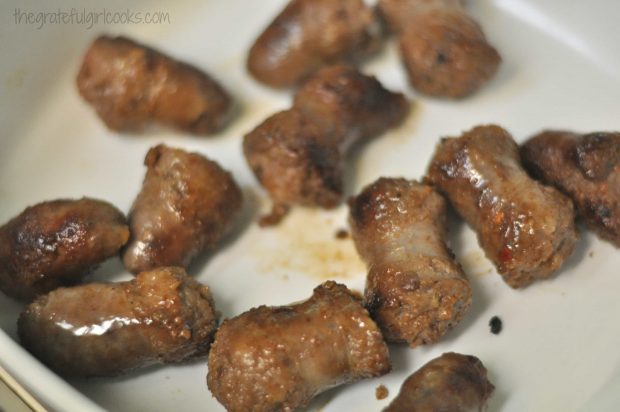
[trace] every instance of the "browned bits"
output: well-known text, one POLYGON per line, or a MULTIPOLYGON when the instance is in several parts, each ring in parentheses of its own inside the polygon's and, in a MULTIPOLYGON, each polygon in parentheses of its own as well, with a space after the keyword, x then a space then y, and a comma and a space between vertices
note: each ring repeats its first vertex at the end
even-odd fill
POLYGON ((484 411, 488 400, 495 389, 492 383, 487 379, 487 371, 479 359, 473 356, 454 353, 444 353, 443 355, 430 361, 405 380, 398 395, 383 412, 431 412, 444 411, 457 412, 484 411))
POLYGON ((159 145, 149 150, 145 159, 147 170, 141 191, 134 202, 129 217, 131 237, 123 252, 123 261, 128 270, 134 273, 163 266, 180 266, 186 268, 197 255, 220 240, 230 228, 242 205, 242 194, 231 174, 223 169, 216 163, 199 154, 159 145))
POLYGON ((413 181, 394 178, 382 178, 367 187, 356 197, 351 199, 349 220, 355 245, 369 269, 365 292, 365 305, 388 341, 408 343, 411 347, 435 342, 462 319, 471 303, 471 287, 463 272, 445 243, 446 228, 446 201, 429 186, 413 181))
POLYGON ((248 70, 258 80, 273 87, 292 87, 314 72, 325 66, 340 62, 353 62, 370 54, 379 49, 381 34, 380 25, 374 11, 361 0, 292 0, 259 37, 250 50, 247 63, 248 70))
POLYGON ((316 207, 333 208, 341 202, 343 194, 343 158, 347 149, 354 141, 372 137, 401 122, 410 106, 403 96, 384 89, 376 79, 362 74, 356 70, 345 66, 334 66, 319 71, 300 88, 295 98, 295 104, 292 109, 275 114, 245 136, 243 146, 245 157, 259 182, 266 188, 274 204, 274 214, 268 223, 277 223, 286 213, 292 204, 316 207))
POLYGON ((86 376, 115 376, 133 369, 157 363, 171 363, 206 355, 216 329, 218 317, 208 288, 187 276, 182 268, 162 268, 149 272, 141 272, 132 282, 92 284, 60 289, 38 298, 21 313, 18 324, 19 337, 24 347, 55 371, 63 375, 86 376))
POLYGON ((603 132, 580 135, 565 131, 545 131, 533 137, 523 145, 521 152, 525 166, 534 174, 545 182, 554 186, 569 196, 574 201, 580 216, 584 219, 588 227, 603 239, 607 240, 620 248, 620 133, 607 133, 603 132))
POLYGON ((78 283, 82 277, 86 275, 99 263, 116 254, 127 241, 129 233, 124 214, 107 202, 86 198, 79 200, 58 200, 40 203, 27 209, 0 228, 0 289, 8 295, 21 299, 32 299, 37 295, 46 293, 60 286, 78 283))
POLYGON ((494 75, 501 61, 500 55, 487 41, 481 27, 464 11, 461 0, 380 0, 379 7, 393 31, 399 33, 400 50, 410 82, 415 89, 431 96, 455 98, 465 97, 475 92, 494 75))
POLYGON ((375 396, 377 400, 382 400, 388 397, 389 395, 389 390, 383 385, 379 385, 375 390, 375 396))
POLYGON ((480 245, 508 284, 515 288, 524 287, 537 280, 549 278, 573 252, 577 238, 574 222, 574 209, 571 201, 554 188, 542 185, 530 178, 520 164, 518 146, 507 131, 497 126, 479 126, 465 133, 459 138, 445 138, 438 144, 427 174, 427 180, 447 196, 456 210, 477 233, 480 245))
POLYGON ((77 79, 78 89, 83 98, 93 106, 100 117, 110 129, 120 131, 141 131, 150 125, 156 123, 198 135, 210 134, 218 131, 226 124, 232 113, 232 101, 226 91, 215 81, 203 72, 192 66, 175 60, 157 51, 137 43, 125 37, 117 37, 99 36, 87 51, 77 79))
POLYGON ((229 412, 291 411, 304 406, 316 395, 329 388, 361 379, 383 375, 390 371, 389 354, 380 332, 366 311, 343 285, 328 281, 315 289, 312 297, 305 302, 289 306, 275 307, 260 306, 224 322, 218 331, 209 356, 207 383, 212 393, 229 412))

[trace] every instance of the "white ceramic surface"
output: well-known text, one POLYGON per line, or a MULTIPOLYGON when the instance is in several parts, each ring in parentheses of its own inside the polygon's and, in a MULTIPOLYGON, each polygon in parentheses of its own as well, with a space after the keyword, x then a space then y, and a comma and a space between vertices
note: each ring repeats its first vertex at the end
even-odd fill
MULTIPOLYGON (((283 304, 309 297, 315 285, 331 277, 362 291, 366 273, 349 240, 335 240, 334 233, 346 224, 346 207, 331 212, 295 210, 278 229, 259 229, 253 222, 266 201, 240 153, 242 136, 270 114, 290 104, 290 93, 269 90, 250 79, 244 69, 244 56, 255 37, 284 4, 286 0, 204 0, 199 2, 123 1, 4 1, 0 5, 0 220, 4 222, 31 204, 53 198, 91 196, 105 199, 127 211, 140 186, 144 171, 142 160, 148 148, 160 142, 204 153, 231 170, 247 193, 244 219, 226 242, 191 268, 191 274, 211 286, 219 309, 228 318, 259 304, 283 304), (74 81, 84 49, 98 33, 123 33, 201 67, 219 79, 240 102, 242 113, 218 136, 197 139, 166 130, 142 137, 110 133, 77 94, 74 81), (75 24, 35 26, 15 23, 14 10, 37 12, 60 9, 163 11, 170 14, 170 24, 85 27, 75 24)), ((489 406, 489 411, 614 411, 620 404, 620 298, 620 251, 583 231, 578 249, 555 279, 516 292, 504 284, 480 249, 471 230, 454 218, 450 237, 455 253, 469 274, 474 290, 474 304, 464 321, 436 345, 414 349, 391 347, 394 371, 384 377, 336 389, 320 397, 308 410, 369 412, 381 410, 397 392, 404 378, 430 359, 448 350, 480 356, 497 388, 489 406), (504 320, 504 329, 499 336, 490 334, 487 321, 495 314, 504 320), (380 383, 389 387, 389 399, 375 400, 375 389, 380 383)), ((498 75, 474 97, 456 103, 420 97, 408 88, 393 43, 362 67, 392 88, 406 91, 415 102, 413 113, 401 128, 388 132, 351 157, 347 177, 349 195, 380 176, 421 178, 438 137, 457 134, 478 124, 494 122, 507 128, 519 142, 546 127, 583 131, 620 130, 620 2, 613 0, 572 1, 558 0, 470 0, 469 7, 505 60, 498 75)), ((117 411, 223 410, 205 387, 206 361, 188 365, 150 368, 122 378, 64 382, 17 345, 15 322, 22 305, 0 294, 0 363, 52 409, 66 411, 107 409, 117 411)), ((129 279, 117 258, 104 264, 91 279, 102 280, 129 279)))

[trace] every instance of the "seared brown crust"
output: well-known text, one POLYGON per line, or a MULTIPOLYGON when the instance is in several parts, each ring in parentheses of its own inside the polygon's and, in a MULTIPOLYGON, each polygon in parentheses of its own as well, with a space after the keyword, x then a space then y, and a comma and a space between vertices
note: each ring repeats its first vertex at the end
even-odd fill
POLYGON ((377 377, 390 371, 389 354, 380 332, 364 308, 345 286, 329 281, 316 288, 312 297, 305 302, 289 306, 275 307, 258 307, 224 322, 218 331, 209 356, 207 383, 212 393, 229 412, 292 411, 307 404, 315 395, 332 387, 364 378, 377 377))
POLYGON ((508 132, 497 126, 479 126, 465 133, 459 138, 445 138, 438 144, 427 174, 427 180, 447 196, 456 210, 477 233, 480 245, 508 284, 514 288, 524 287, 537 280, 551 277, 574 250, 577 238, 574 222, 575 215, 572 202, 553 187, 544 186, 530 178, 520 164, 518 147, 508 132))
POLYGON ((533 137, 522 146, 521 153, 524 164, 533 173, 547 183, 553 185, 566 194, 574 201, 579 213, 591 230, 601 237, 620 247, 620 133, 594 133, 582 135, 564 131, 545 131, 533 137))
POLYGON ((106 202, 87 198, 79 200, 58 200, 40 203, 27 209, 0 228, 0 290, 12 297, 29 300, 40 294, 46 293, 60 286, 75 284, 101 262, 115 255, 128 240, 129 232, 125 217, 118 209, 106 202))
POLYGON ((334 66, 319 71, 302 86, 298 92, 292 109, 275 114, 245 136, 243 145, 245 157, 257 178, 270 194, 275 206, 286 210, 288 206, 296 204, 327 208, 335 207, 340 203, 343 195, 342 159, 348 146, 358 139, 372 137, 401 122, 407 113, 409 104, 401 94, 388 91, 373 77, 366 76, 354 69, 344 66, 334 66))
POLYGON ((444 353, 443 355, 430 361, 405 380, 398 395, 383 412, 436 412, 440 411, 463 412, 484 411, 488 399, 495 389, 492 383, 488 381, 486 369, 480 360, 473 356, 454 353, 444 353))
POLYGON ((232 111, 232 100, 224 89, 208 75, 194 67, 171 58, 157 51, 137 43, 125 37, 99 36, 88 50, 77 78, 78 89, 83 98, 95 108, 98 114, 110 129, 121 131, 141 131, 153 123, 171 127, 194 134, 201 135, 210 134, 218 131, 227 123, 232 111))
POLYGON ((417 15, 433 9, 450 10, 463 10, 463 0, 378 0, 378 8, 381 15, 393 32, 398 33, 402 32, 417 15))
POLYGON ((446 232, 446 201, 429 186, 408 180, 382 178, 367 187, 356 197, 351 199, 349 220, 356 248, 369 267, 369 272, 365 292, 366 306, 388 341, 406 342, 412 347, 437 341, 450 329, 461 320, 471 303, 471 288, 461 268, 456 262, 444 239, 446 232))
POLYGON ((68 288, 61 288, 37 299, 21 313, 18 323, 18 333, 23 346, 60 375, 85 376, 112 376, 152 364, 178 362, 206 354, 216 329, 218 316, 215 310, 209 289, 187 276, 182 268, 161 268, 153 271, 141 273, 130 282, 85 285, 68 288))
POLYGON ((462 98, 470 95, 476 91, 494 75, 501 61, 500 55, 487 41, 480 27, 471 17, 459 10, 439 9, 417 14, 410 22, 400 37, 400 50, 411 85, 418 91, 431 96, 454 98, 462 98))
POLYGON ((247 63, 248 70, 258 80, 273 87, 292 87, 314 72, 325 66, 340 62, 351 62, 367 56, 378 49, 381 36, 380 24, 373 10, 364 4, 363 0, 292 0, 259 37, 250 50, 247 63))
POLYGON ((231 174, 223 169, 216 163, 199 154, 159 145, 149 150, 145 159, 147 170, 141 191, 134 202, 129 217, 131 236, 130 240, 123 252, 123 262, 128 270, 135 273, 163 266, 180 266, 186 268, 196 256, 219 241, 228 230, 241 208, 242 194, 231 174))

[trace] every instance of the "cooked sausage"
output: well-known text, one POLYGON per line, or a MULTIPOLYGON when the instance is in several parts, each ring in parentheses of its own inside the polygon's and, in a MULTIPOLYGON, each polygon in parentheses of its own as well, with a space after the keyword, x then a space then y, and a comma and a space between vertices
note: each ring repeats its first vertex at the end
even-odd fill
POLYGON ((0 228, 0 290, 12 297, 29 300, 40 294, 46 293, 60 286, 77 283, 101 262, 117 254, 120 249, 128 240, 129 232, 125 217, 118 209, 106 202, 87 198, 77 200, 57 200, 45 202, 27 208, 19 215, 0 228))
POLYGON ((581 135, 565 131, 545 131, 533 137, 523 145, 521 151, 524 164, 534 175, 540 177, 546 183, 553 185, 573 199, 580 215, 584 220, 589 228, 602 238, 608 240, 620 248, 620 133, 593 133, 581 135))
POLYGON ((369 270, 365 293, 365 305, 388 341, 406 342, 412 347, 437 341, 451 328, 461 320, 470 305, 472 292, 469 283, 445 242, 447 212, 446 201, 430 186, 407 180, 382 178, 367 187, 356 197, 349 201, 350 211, 349 220, 355 245, 363 260, 367 263, 369 270))
POLYGON ((231 226, 242 206, 242 193, 231 175, 216 163, 197 153, 192 153, 159 145, 149 150, 145 159, 147 170, 141 191, 134 202, 129 217, 131 237, 123 252, 123 262, 128 270, 135 273, 163 266, 180 266, 186 268, 197 255, 220 240, 231 226))
POLYGON ((274 210, 283 212, 271 221, 276 224, 290 206, 296 204, 314 207, 333 208, 341 202, 343 194, 343 157, 348 147, 357 140, 373 137, 402 121, 410 107, 403 95, 386 90, 375 78, 364 75, 354 69, 344 66, 334 66, 320 70, 302 86, 295 97, 295 103, 292 109, 278 113, 269 118, 246 136, 243 145, 245 157, 260 183, 266 188, 274 203, 274 210))
POLYGON ((186 275, 182 268, 160 268, 153 271, 140 273, 136 278, 128 282, 91 284, 59 289, 40 297, 28 306, 19 317, 18 332, 22 345, 35 356, 59 374, 71 376, 113 376, 153 364, 179 362, 207 354, 217 323, 217 314, 208 288, 186 275))
POLYGON ((380 9, 393 30, 399 33, 400 51, 411 85, 418 91, 431 96, 454 98, 463 98, 475 92, 495 74, 501 61, 501 57, 494 47, 489 44, 479 24, 468 15, 462 6, 462 0, 380 0, 379 5, 380 9))
POLYGON ((529 177, 521 165, 519 157, 519 148, 507 131, 497 126, 479 126, 465 133, 461 138, 444 138, 438 145, 428 171, 427 180, 447 196, 456 210, 477 233, 480 245, 508 284, 514 288, 524 287, 537 280, 550 277, 562 264, 574 250, 577 238, 574 222, 575 215, 572 203, 569 199, 554 188, 542 185, 529 177))
POLYGON ((173 59, 157 51, 124 37, 100 36, 95 40, 86 53, 77 78, 78 89, 83 98, 94 107, 100 117, 110 129, 119 131, 140 132, 155 123, 198 135, 210 134, 220 130, 230 118, 233 106, 230 96, 219 84, 205 73, 190 65, 173 59))
POLYGON ((209 355, 207 383, 213 395, 230 412, 292 411, 304 406, 317 394, 332 387, 361 379, 383 375, 390 370, 389 354, 380 332, 361 304, 344 285, 329 281, 315 289, 312 297, 305 302, 289 306, 275 307, 260 306, 224 322, 217 333, 209 355))
POLYGON ((452 412, 481 412, 485 410, 487 401, 495 389, 492 383, 488 381, 486 369, 480 360, 474 356, 455 353, 444 353, 443 355, 430 361, 405 380, 398 395, 383 412, 437 412, 441 411, 452 412))
POLYGON ((248 70, 256 79, 268 85, 281 88, 294 86, 322 67, 339 62, 354 62, 378 50, 380 44, 381 30, 377 17, 371 8, 365 5, 363 0, 292 0, 259 37, 250 50, 247 63, 248 70))

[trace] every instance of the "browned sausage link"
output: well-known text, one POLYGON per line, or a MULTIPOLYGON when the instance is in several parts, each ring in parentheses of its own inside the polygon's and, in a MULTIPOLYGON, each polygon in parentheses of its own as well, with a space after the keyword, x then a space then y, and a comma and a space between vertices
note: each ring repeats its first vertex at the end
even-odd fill
POLYGON ((580 135, 564 131, 546 131, 535 136, 523 145, 521 152, 525 166, 537 176, 547 183, 555 186, 573 199, 580 214, 590 229, 602 238, 608 240, 620 248, 620 133, 595 133, 580 135))
POLYGON ((404 179, 390 179, 382 178, 367 187, 357 197, 350 199, 350 214, 349 219, 356 248, 369 267, 369 271, 365 293, 366 306, 388 340, 398 342, 406 342, 412 347, 437 341, 451 328, 461 320, 471 303, 471 288, 461 268, 455 261, 444 240, 446 232, 446 200, 429 186, 404 179))
POLYGON ((495 388, 488 379, 486 369, 480 360, 473 356, 454 353, 444 353, 443 355, 430 361, 405 380, 398 395, 383 412, 436 412, 440 411, 461 412, 481 412, 485 410, 487 400, 492 394, 495 388))
MULTIPOLYGON (((294 107, 269 118, 246 136, 244 140, 244 155, 257 178, 270 194, 276 209, 280 208, 284 215, 291 204, 328 208, 335 207, 340 203, 343 195, 342 159, 349 145, 357 139, 372 137, 399 123, 406 115, 409 106, 403 95, 387 91, 374 77, 366 76, 354 69, 344 66, 335 66, 319 71, 303 85, 296 95, 294 107)), ((277 223, 278 219, 274 219, 271 223, 277 223)))
POLYGON ((259 37, 250 50, 247 65, 249 71, 257 80, 274 87, 292 87, 317 70, 325 66, 339 62, 351 62, 367 56, 379 48, 381 31, 377 17, 371 8, 365 5, 363 0, 292 0, 259 37))
POLYGON ((153 271, 141 273, 130 282, 92 284, 58 289, 37 299, 21 313, 18 323, 18 333, 23 346, 53 370, 63 375, 84 376, 112 376, 152 364, 177 362, 207 354, 217 323, 217 317, 209 289, 187 276, 182 268, 161 268, 153 271))
POLYGON ((0 289, 8 295, 22 299, 32 299, 37 295, 46 293, 60 286, 75 284, 99 263, 115 255, 128 240, 129 232, 124 215, 118 209, 106 202, 87 198, 79 200, 58 200, 40 203, 27 209, 0 228, 0 289))
POLYGON ((192 66, 175 60, 159 52, 124 37, 115 37, 102 36, 97 38, 87 51, 77 79, 78 89, 83 98, 95 108, 98 114, 110 129, 121 131, 140 131, 154 123, 179 129, 193 134, 202 135, 217 132, 227 123, 232 111, 232 100, 224 89, 205 73, 192 66))
POLYGON ((432 96, 454 98, 461 98, 472 94, 494 76, 501 61, 500 55, 487 41, 482 29, 465 11, 460 0, 379 0, 380 9, 393 30, 399 33, 400 50, 411 85, 418 91, 432 96))
POLYGON ((479 242, 489 259, 493 261, 506 283, 515 288, 524 287, 537 280, 550 277, 570 255, 574 249, 577 238, 574 222, 574 209, 571 201, 554 188, 542 185, 530 178, 520 164, 518 147, 508 132, 497 126, 481 126, 473 129, 459 138, 445 138, 438 144, 426 178, 447 196, 457 211, 477 233, 479 242))
POLYGON ((305 302, 289 306, 275 307, 258 307, 224 322, 217 333, 209 355, 207 383, 212 393, 229 412, 291 411, 304 406, 317 394, 332 387, 361 379, 383 375, 390 371, 389 354, 379 330, 360 303, 345 286, 329 281, 316 288, 312 297, 305 302))
POLYGON ((141 191, 134 202, 129 216, 131 235, 130 240, 123 252, 123 261, 128 270, 134 273, 163 266, 178 266, 187 267, 197 255, 220 240, 230 228, 242 205, 242 194, 231 174, 223 169, 216 163, 199 154, 159 145, 149 150, 145 159, 147 171, 141 191))

